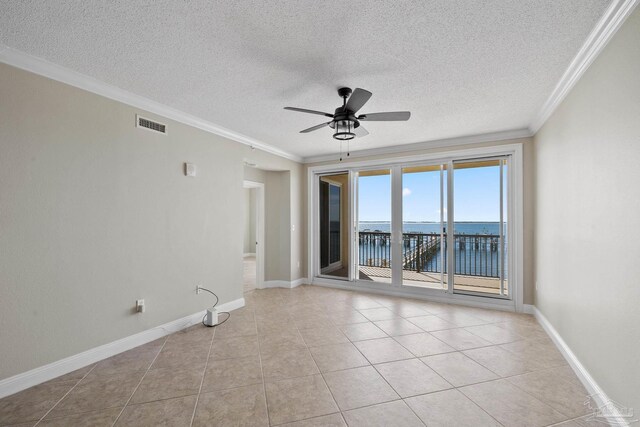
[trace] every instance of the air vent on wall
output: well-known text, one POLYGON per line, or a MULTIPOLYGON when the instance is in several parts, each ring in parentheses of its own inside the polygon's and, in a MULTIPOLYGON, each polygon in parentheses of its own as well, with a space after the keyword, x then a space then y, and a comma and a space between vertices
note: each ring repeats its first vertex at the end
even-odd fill
POLYGON ((145 129, 163 134, 167 134, 166 125, 158 122, 153 121, 149 119, 136 115, 136 127, 145 129))

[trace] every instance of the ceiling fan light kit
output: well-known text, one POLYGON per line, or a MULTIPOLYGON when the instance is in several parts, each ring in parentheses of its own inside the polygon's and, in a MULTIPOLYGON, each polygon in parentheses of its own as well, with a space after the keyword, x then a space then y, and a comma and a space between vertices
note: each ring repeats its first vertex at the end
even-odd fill
POLYGON ((329 122, 323 123, 301 131, 299 133, 309 133, 327 126, 334 129, 333 138, 340 141, 348 141, 356 137, 363 137, 369 134, 367 130, 361 126, 360 121, 407 121, 410 117, 410 112, 406 111, 363 114, 357 117, 356 114, 372 96, 372 93, 360 88, 356 88, 353 92, 350 88, 344 87, 337 90, 338 94, 343 100, 343 105, 335 110, 334 114, 324 112, 293 107, 283 107, 288 110, 319 115, 332 118, 329 122))

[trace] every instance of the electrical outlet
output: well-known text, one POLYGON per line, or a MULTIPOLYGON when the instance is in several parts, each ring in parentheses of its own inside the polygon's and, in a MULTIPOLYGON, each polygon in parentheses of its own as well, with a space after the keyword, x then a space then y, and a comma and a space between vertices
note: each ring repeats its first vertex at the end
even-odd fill
POLYGON ((196 294, 199 294, 201 290, 200 286, 198 284, 196 287, 196 294))

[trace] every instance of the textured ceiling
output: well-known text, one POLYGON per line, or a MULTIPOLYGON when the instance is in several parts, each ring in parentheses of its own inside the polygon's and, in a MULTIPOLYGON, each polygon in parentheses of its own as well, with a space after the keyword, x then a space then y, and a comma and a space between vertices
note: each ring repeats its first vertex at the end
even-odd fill
POLYGON ((406 123, 365 123, 371 135, 352 141, 351 150, 357 150, 528 127, 534 117, 608 5, 609 0, 573 0, 309 1, 86 1, 1 0, 0 5, 0 43, 63 66, 301 156, 335 153, 340 144, 331 138, 330 128, 301 136, 298 131, 322 122, 323 117, 282 110, 286 105, 332 112, 341 102, 335 90, 340 86, 363 87, 374 95, 361 112, 411 110, 412 118, 406 123))

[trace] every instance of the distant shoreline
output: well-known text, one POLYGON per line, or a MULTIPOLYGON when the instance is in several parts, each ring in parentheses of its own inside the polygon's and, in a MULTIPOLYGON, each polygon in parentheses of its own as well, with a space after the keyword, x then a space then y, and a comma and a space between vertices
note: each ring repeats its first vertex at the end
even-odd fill
MULTIPOLYGON (((456 223, 463 223, 484 224, 488 224, 492 223, 499 224, 499 221, 453 221, 456 223)), ((439 221, 403 221, 403 223, 414 224, 439 224, 439 221)), ((359 223, 378 224, 390 224, 390 221, 359 221, 359 223)))

